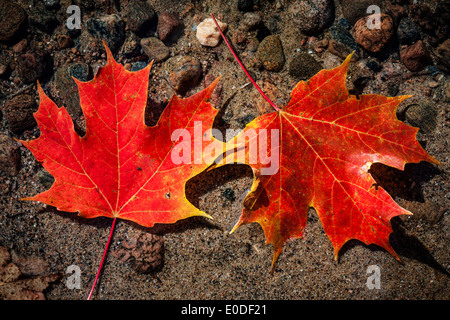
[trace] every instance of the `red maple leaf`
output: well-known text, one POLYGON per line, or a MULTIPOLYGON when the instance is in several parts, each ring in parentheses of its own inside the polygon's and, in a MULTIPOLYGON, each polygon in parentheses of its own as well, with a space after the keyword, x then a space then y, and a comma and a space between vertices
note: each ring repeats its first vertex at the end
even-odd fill
POLYGON ((39 85, 40 107, 34 115, 41 132, 39 138, 31 141, 21 141, 56 180, 50 189, 35 196, 23 199, 43 202, 65 212, 78 212, 83 218, 93 218, 103 216, 114 218, 110 235, 89 299, 95 286, 114 228, 116 218, 130 220, 150 228, 156 223, 171 223, 193 216, 211 217, 197 208, 185 197, 185 185, 188 180, 205 169, 212 159, 204 157, 206 147, 221 147, 222 143, 212 137, 212 125, 217 112, 208 101, 219 79, 215 81, 205 89, 190 97, 182 99, 174 95, 155 126, 147 127, 144 122, 144 115, 147 102, 148 81, 151 64, 138 72, 130 72, 115 61, 109 49, 105 45, 107 54, 107 64, 99 70, 93 80, 86 82, 75 80, 79 91, 80 103, 86 119, 86 133, 82 138, 75 132, 72 120, 64 107, 58 108, 39 85), (175 148, 180 144, 190 146, 183 148, 175 148))
MULTIPOLYGON (((240 160, 251 166, 255 179, 251 190, 244 201, 245 207, 239 220, 232 231, 245 223, 258 222, 264 230, 266 242, 274 245, 272 270, 285 242, 290 239, 303 237, 307 221, 307 213, 310 206, 315 209, 326 233, 333 245, 336 259, 341 246, 351 239, 357 239, 367 244, 379 245, 398 258, 389 241, 389 236, 392 232, 390 221, 393 217, 411 213, 398 205, 385 190, 377 186, 369 171, 371 164, 378 162, 403 170, 405 163, 427 162, 440 163, 425 152, 416 139, 417 128, 410 127, 397 119, 396 108, 408 96, 386 97, 375 94, 351 96, 344 85, 351 55, 340 66, 331 70, 322 70, 306 82, 299 82, 292 92, 290 102, 283 108, 271 113, 260 116, 247 125, 244 130, 229 143, 238 145, 237 150, 244 151, 240 160), (267 156, 263 153, 255 157, 255 150, 271 150, 267 156)), ((234 160, 237 152, 227 156, 226 164, 234 160)))
POLYGON ((147 100, 148 80, 151 64, 138 72, 128 72, 122 65, 115 62, 108 48, 108 56, 106 65, 99 70, 93 80, 86 82, 76 81, 79 91, 81 104, 86 120, 86 134, 81 138, 74 130, 72 120, 64 107, 58 108, 54 102, 47 97, 42 88, 38 87, 40 102, 39 110, 34 115, 41 131, 39 138, 31 141, 21 141, 44 167, 56 180, 49 190, 24 200, 40 201, 65 212, 78 212, 83 218, 92 218, 102 216, 130 220, 144 226, 150 227, 157 223, 172 223, 178 220, 197 215, 209 217, 206 213, 199 210, 186 199, 184 189, 185 182, 206 168, 207 163, 203 161, 194 161, 198 151, 202 152, 204 148, 214 142, 214 138, 201 140, 199 150, 192 149, 190 155, 191 163, 176 164, 172 159, 172 149, 178 142, 173 137, 173 132, 178 129, 184 130, 190 134, 193 143, 194 131, 199 129, 209 134, 217 111, 207 102, 218 80, 214 81, 208 88, 188 98, 183 99, 173 96, 156 125, 148 128, 144 123, 144 114, 147 100))

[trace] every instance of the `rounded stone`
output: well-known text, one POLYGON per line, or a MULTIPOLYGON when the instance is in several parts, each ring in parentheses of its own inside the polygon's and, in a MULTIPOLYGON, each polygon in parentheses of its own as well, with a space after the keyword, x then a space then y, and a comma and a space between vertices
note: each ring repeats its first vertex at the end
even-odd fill
POLYGON ((266 70, 271 71, 280 71, 284 67, 285 61, 285 57, 283 49, 282 43, 278 36, 274 35, 270 35, 263 39, 260 44, 258 48, 256 53, 257 57, 261 62, 266 70))
POLYGON ((290 63, 289 68, 289 74, 297 79, 302 80, 308 80, 318 72, 323 69, 322 65, 313 57, 306 53, 301 52, 301 53, 296 54, 290 63))
POLYGON ((46 76, 47 71, 50 71, 48 57, 46 54, 40 51, 30 51, 20 55, 18 59, 17 68, 19 76, 24 83, 27 84, 33 83, 42 78, 46 76))
POLYGON ((181 20, 174 13, 164 12, 159 15, 158 19, 157 30, 158 36, 161 41, 166 42, 175 41, 180 34, 183 28, 183 24, 181 20))
POLYGON ((135 33, 141 36, 148 35, 151 31, 156 29, 157 20, 158 18, 156 13, 152 6, 146 1, 129 1, 126 11, 127 20, 126 24, 128 28, 135 33))
POLYGON ((20 169, 21 165, 21 158, 18 146, 14 140, 8 136, 0 133, 0 171, 4 172, 9 175, 13 176, 17 175, 20 169))
POLYGON ((87 20, 86 25, 86 30, 100 42, 104 39, 110 49, 113 53, 120 48, 124 41, 126 36, 125 31, 125 22, 116 14, 112 14, 96 18, 91 18, 87 20))
POLYGON ((420 40, 414 44, 403 49, 400 54, 400 59, 407 68, 411 71, 420 71, 424 69, 428 65, 432 63, 432 60, 429 52, 423 42, 420 40))
POLYGON ((81 115, 82 111, 79 99, 78 89, 75 82, 72 77, 74 77, 81 81, 86 81, 89 79, 90 69, 89 65, 85 63, 69 63, 58 68, 58 69, 55 73, 55 85, 56 89, 59 93, 68 112, 72 117, 77 117, 81 115))
POLYGON ((168 72, 169 76, 169 82, 172 87, 175 91, 179 93, 183 93, 197 85, 201 75, 202 71, 202 67, 200 62, 197 58, 183 55, 179 55, 169 59, 165 62, 164 69, 168 72))
POLYGON ((142 49, 147 56, 156 63, 166 60, 169 57, 170 53, 169 48, 159 39, 155 37, 150 37, 146 38, 142 38, 140 42, 142 49))
POLYGON ((397 36, 400 44, 405 45, 409 45, 415 42, 419 39, 420 36, 419 31, 416 25, 410 18, 406 17, 402 19, 401 19, 398 26, 397 31, 397 36))
POLYGON ((28 94, 21 94, 15 96, 7 101, 4 106, 3 111, 7 120, 9 124, 10 130, 14 133, 18 134, 22 132, 35 126, 36 122, 33 116, 33 114, 37 109, 36 103, 32 96, 28 94))
MULTIPOLYGON (((210 47, 214 47, 219 44, 221 39, 221 35, 212 18, 205 18, 197 27, 196 36, 201 45, 210 47)), ((222 31, 225 32, 227 28, 227 24, 218 20, 217 22, 222 31)))
MULTIPOLYGON (((372 11, 367 12, 370 6, 375 6, 382 9, 383 5, 383 0, 340 0, 341 4, 342 12, 344 17, 350 25, 354 25, 358 20, 371 14, 376 13, 372 11)), ((374 8, 376 7, 371 7, 374 8)))
POLYGON ((333 23, 335 16, 335 10, 334 1, 330 0, 304 0, 300 1, 295 1, 290 9, 295 22, 302 33, 313 36, 319 34, 333 23))
POLYGON ((375 53, 381 51, 386 45, 393 36, 393 30, 394 24, 392 19, 389 15, 381 13, 382 14, 374 14, 367 17, 362 18, 357 21, 354 27, 354 37, 356 41, 361 47, 370 52, 375 53), (379 21, 379 27, 376 26, 376 21, 379 21))
POLYGON ((438 113, 435 107, 425 102, 419 102, 419 103, 408 106, 405 113, 405 117, 408 122, 415 127, 419 127, 422 132, 426 133, 430 133, 434 130, 436 126, 438 113))
POLYGON ((20 30, 26 22, 27 18, 26 12, 24 10, 21 6, 12 1, 6 0, 0 0, 0 41, 8 41, 13 40, 14 37, 20 30))

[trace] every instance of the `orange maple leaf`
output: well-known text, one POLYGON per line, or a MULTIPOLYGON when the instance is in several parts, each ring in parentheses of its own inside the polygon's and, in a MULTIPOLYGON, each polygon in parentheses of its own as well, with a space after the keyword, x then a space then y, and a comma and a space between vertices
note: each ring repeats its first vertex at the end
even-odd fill
POLYGON ((410 127, 397 119, 396 108, 407 96, 389 97, 373 94, 356 97, 349 94, 344 86, 351 55, 340 66, 331 70, 322 70, 306 82, 299 82, 292 92, 290 102, 283 108, 255 119, 229 143, 238 146, 235 153, 229 154, 224 162, 229 163, 243 152, 237 161, 251 165, 255 178, 251 190, 245 199, 243 212, 232 232, 245 223, 257 222, 262 226, 267 242, 274 245, 272 270, 285 242, 290 239, 303 237, 307 221, 307 213, 310 206, 315 209, 326 233, 333 245, 336 260, 340 249, 349 239, 357 239, 367 244, 377 244, 399 259, 389 242, 389 236, 392 231, 390 221, 393 217, 411 213, 398 205, 384 189, 375 187, 376 183, 368 171, 376 161, 403 171, 405 163, 430 162, 436 164, 440 163, 425 152, 416 139, 417 128, 410 127), (251 149, 257 142, 259 150, 270 150, 268 156, 256 156, 251 149), (278 135, 278 139, 266 138, 272 135, 278 135))

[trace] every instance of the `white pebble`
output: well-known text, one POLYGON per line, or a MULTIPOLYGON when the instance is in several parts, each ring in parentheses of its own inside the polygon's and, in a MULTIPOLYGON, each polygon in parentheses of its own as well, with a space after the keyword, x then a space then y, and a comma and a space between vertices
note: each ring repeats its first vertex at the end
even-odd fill
MULTIPOLYGON (((196 35, 199 42, 204 46, 214 47, 218 45, 220 41, 221 36, 219 31, 216 26, 212 18, 206 18, 197 26, 197 30, 196 35)), ((227 29, 227 24, 223 22, 217 20, 218 23, 223 32, 227 29)))

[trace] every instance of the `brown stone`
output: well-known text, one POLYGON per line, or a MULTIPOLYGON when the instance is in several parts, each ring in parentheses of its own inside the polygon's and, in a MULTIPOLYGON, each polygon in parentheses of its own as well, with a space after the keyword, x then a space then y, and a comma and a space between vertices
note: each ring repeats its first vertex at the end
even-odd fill
POLYGON ((160 41, 161 40, 164 42, 169 41, 173 41, 182 29, 183 23, 175 14, 167 12, 163 12, 165 13, 160 14, 158 18, 157 30, 160 41))
POLYGON ((420 40, 414 44, 403 49, 400 54, 400 58, 404 65, 411 71, 420 71, 424 69, 428 65, 432 62, 430 54, 423 42, 420 40))
POLYGON ((381 13, 380 15, 376 14, 371 15, 367 17, 362 18, 357 21, 354 27, 354 36, 356 41, 361 47, 370 52, 376 53, 382 50, 386 45, 392 37, 394 32, 394 24, 392 19, 389 15, 381 13), (368 22, 374 21, 379 18, 380 24, 380 28, 368 28, 368 22))
POLYGON ((44 76, 48 68, 48 62, 44 53, 39 51, 34 52, 28 52, 23 54, 19 56, 18 61, 18 71, 20 79, 26 84, 29 84, 35 82, 39 79, 44 76))
POLYGON ((275 35, 269 35, 262 40, 258 48, 256 55, 263 65, 266 70, 271 71, 280 71, 284 67, 285 61, 285 57, 283 48, 282 43, 279 37, 275 35))
POLYGON ((197 85, 201 75, 202 71, 202 67, 200 61, 193 57, 180 55, 171 58, 166 61, 164 67, 169 73, 169 82, 173 89, 179 93, 183 93, 193 87, 197 85))
POLYGON ((17 145, 13 139, 7 136, 0 133, 0 171, 5 172, 5 173, 13 176, 17 175, 20 169, 21 163, 21 159, 18 145, 17 145))
POLYGON ((12 132, 17 134, 22 132, 35 126, 36 122, 33 116, 33 114, 37 109, 36 103, 34 98, 28 94, 20 94, 8 100, 4 105, 3 112, 9 124, 10 129, 12 132))
POLYGON ((0 41, 8 41, 12 40, 25 23, 27 19, 26 13, 21 6, 12 1, 6 0, 0 0, 0 41))
POLYGON ((157 63, 165 60, 169 57, 170 53, 169 48, 159 39, 155 37, 147 37, 149 38, 145 38, 141 39, 140 43, 143 51, 149 58, 149 60, 154 60, 155 63, 157 63))

